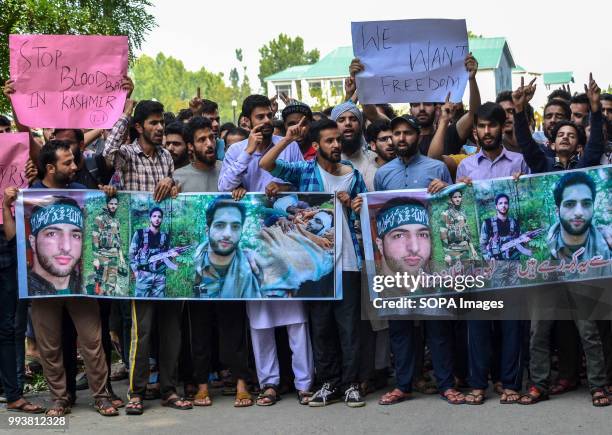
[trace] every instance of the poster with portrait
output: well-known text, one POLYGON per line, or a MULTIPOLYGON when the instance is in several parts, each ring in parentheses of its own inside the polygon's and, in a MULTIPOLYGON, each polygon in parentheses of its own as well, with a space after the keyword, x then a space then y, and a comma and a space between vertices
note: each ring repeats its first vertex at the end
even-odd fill
POLYGON ((235 201, 226 193, 188 193, 156 204, 150 193, 122 192, 111 198, 100 191, 32 189, 21 191, 16 208, 20 297, 85 296, 110 298, 228 300, 293 299, 342 299, 341 270, 341 231, 334 223, 339 204, 332 193, 291 193, 269 198, 262 194, 247 194, 241 201, 235 201))
POLYGON ((430 195, 424 190, 404 190, 366 193, 361 211, 364 246, 370 298, 421 297, 425 295, 450 295, 478 291, 507 289, 562 282, 586 282, 600 286, 612 279, 612 165, 589 169, 523 176, 517 181, 509 178, 475 181, 469 186, 462 184, 453 185, 434 195, 430 195))

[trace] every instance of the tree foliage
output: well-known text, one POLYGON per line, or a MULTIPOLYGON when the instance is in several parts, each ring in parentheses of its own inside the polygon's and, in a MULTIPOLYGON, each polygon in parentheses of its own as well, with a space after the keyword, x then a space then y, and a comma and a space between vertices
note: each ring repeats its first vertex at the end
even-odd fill
MULTIPOLYGON (((147 33, 156 26, 154 16, 148 13, 146 8, 152 5, 149 0, 2 0, 0 9, 0 76, 4 79, 9 78, 9 57, 8 34, 88 34, 115 35, 128 35, 130 54, 131 61, 135 50, 140 49, 147 33)), ((0 95, 0 112, 9 112, 9 103, 4 97, 0 95)))
POLYGON ((262 87, 265 87, 264 78, 292 66, 316 63, 319 59, 320 54, 318 48, 307 52, 304 49, 304 40, 299 36, 293 39, 287 35, 281 33, 277 38, 272 40, 259 49, 260 56, 259 69, 259 77, 262 87))
POLYGON ((215 101, 220 105, 220 117, 225 120, 231 119, 232 115, 231 109, 232 89, 225 84, 222 73, 212 73, 203 68, 194 72, 186 70, 183 62, 159 52, 155 58, 144 55, 140 56, 134 63, 131 72, 134 81, 135 89, 132 97, 137 100, 150 99, 155 99, 161 102, 167 111, 177 112, 182 109, 189 107, 189 100, 196 95, 197 87, 201 87, 201 97, 215 101))

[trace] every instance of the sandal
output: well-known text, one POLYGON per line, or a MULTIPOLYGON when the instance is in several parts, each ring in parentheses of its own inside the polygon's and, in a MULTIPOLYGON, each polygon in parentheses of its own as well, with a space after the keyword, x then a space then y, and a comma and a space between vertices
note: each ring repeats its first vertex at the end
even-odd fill
POLYGON ((471 392, 465 395, 465 404, 470 405, 480 405, 484 404, 486 398, 485 397, 484 392, 482 393, 477 393, 474 391, 483 391, 481 390, 472 390, 471 392), (472 398, 469 401, 468 398, 472 398))
POLYGON ((607 395, 605 390, 603 388, 599 388, 592 391, 592 402, 593 406, 598 407, 603 407, 610 406, 610 400, 607 395))
POLYGON ((572 383, 566 379, 559 379, 551 388, 549 394, 552 395, 557 395, 565 393, 571 391, 578 389, 578 382, 572 383))
POLYGON ((309 391, 301 391, 299 390, 296 392, 297 394, 298 401, 300 405, 308 405, 309 402, 313 395, 313 393, 309 391))
POLYGON ((137 396, 130 398, 129 402, 127 403, 126 408, 125 410, 127 415, 142 415, 144 411, 143 402, 141 398, 137 396))
POLYGON ((391 391, 386 393, 379 399, 378 404, 381 405, 392 405, 400 403, 404 401, 412 398, 412 394, 404 392, 397 388, 391 391))
POLYGON ((198 390, 193 399, 193 405, 196 406, 211 406, 212 402, 208 391, 206 390, 207 391, 198 390))
POLYGON ((531 386, 526 394, 522 395, 519 399, 518 403, 522 405, 532 405, 542 401, 549 400, 549 395, 543 392, 535 386, 531 386))
POLYGON ((247 391, 242 391, 237 393, 235 397, 234 407, 238 408, 243 407, 248 407, 253 406, 253 400, 251 394, 247 391), (244 400, 248 400, 250 402, 247 404, 240 403, 244 400))
POLYGON ((66 415, 71 413, 71 409, 65 401, 61 400, 56 400, 51 408, 47 409, 44 416, 51 417, 62 417, 66 415))
POLYGON ((115 394, 112 394, 111 397, 111 402, 113 406, 113 407, 118 408, 116 409, 123 408, 125 405, 125 401, 115 394))
POLYGON ((100 415, 108 417, 120 415, 119 414, 118 410, 112 405, 111 401, 107 398, 103 398, 99 399, 96 399, 94 403, 94 408, 100 415))
POLYGON ((20 398, 22 401, 21 405, 16 407, 12 407, 6 406, 7 411, 24 413, 33 414, 39 414, 43 413, 47 410, 40 406, 27 401, 26 399, 20 398))
POLYGON ((460 392, 453 388, 449 388, 440 394, 441 398, 450 404, 455 405, 460 405, 466 403, 465 396, 460 392))
POLYGON ((510 389, 504 389, 501 395, 500 402, 500 404, 513 404, 517 403, 520 399, 521 397, 520 393, 510 389))
POLYGON ((256 401, 256 405, 261 406, 271 406, 281 399, 278 390, 278 386, 269 384, 263 386, 260 393, 257 397, 256 401), (269 390, 275 391, 273 395, 265 392, 269 390))
POLYGON ((172 395, 167 398, 162 400, 161 403, 162 406, 180 410, 188 410, 193 408, 192 403, 188 401, 183 398, 176 395, 172 395), (179 404, 180 401, 183 404, 179 404))

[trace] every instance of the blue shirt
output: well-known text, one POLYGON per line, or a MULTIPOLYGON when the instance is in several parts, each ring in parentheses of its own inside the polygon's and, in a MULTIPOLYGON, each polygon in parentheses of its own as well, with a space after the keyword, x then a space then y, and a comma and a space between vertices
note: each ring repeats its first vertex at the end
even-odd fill
MULTIPOLYGON (((292 184, 299 192, 324 192, 324 186, 319 167, 316 159, 307 161, 287 162, 281 159, 277 159, 275 169, 270 172, 272 175, 292 184)), ((348 209, 348 224, 359 268, 361 268, 361 255, 358 241, 355 229, 355 225, 358 217, 352 209, 348 209)), ((353 199, 359 194, 367 191, 363 177, 357 169, 353 169, 353 177, 350 188, 349 196, 353 199)), ((341 163, 352 167, 352 163, 343 160, 341 163)))
POLYGON ((374 179, 374 187, 375 191, 427 188, 433 179, 439 179, 449 184, 453 183, 448 169, 444 163, 440 161, 426 157, 418 153, 405 163, 398 157, 379 168, 376 172, 374 179))

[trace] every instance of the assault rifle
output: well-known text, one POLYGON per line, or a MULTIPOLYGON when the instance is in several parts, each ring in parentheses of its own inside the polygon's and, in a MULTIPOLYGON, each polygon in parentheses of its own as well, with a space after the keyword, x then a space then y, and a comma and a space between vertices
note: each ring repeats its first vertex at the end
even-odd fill
POLYGON ((532 256, 532 251, 522 246, 523 243, 527 243, 541 234, 546 231, 543 227, 538 229, 532 230, 524 233, 520 235, 516 238, 503 244, 500 249, 500 252, 504 252, 512 248, 516 248, 521 254, 528 256, 532 256))
POLYGON ((177 270, 178 266, 170 260, 183 253, 192 247, 190 244, 185 246, 179 247, 169 249, 166 251, 150 256, 147 261, 150 267, 156 263, 156 262, 161 261, 169 268, 173 270, 177 270))

